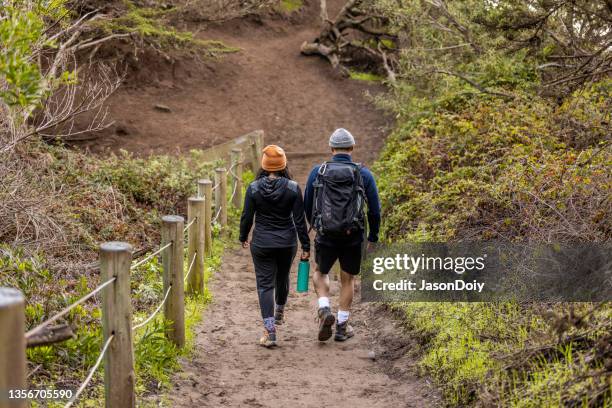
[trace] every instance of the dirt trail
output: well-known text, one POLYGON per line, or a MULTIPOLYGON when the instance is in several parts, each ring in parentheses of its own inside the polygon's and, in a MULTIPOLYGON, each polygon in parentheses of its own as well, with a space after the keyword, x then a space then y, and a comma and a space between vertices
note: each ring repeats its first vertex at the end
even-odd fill
MULTIPOLYGON (((356 302, 351 318, 357 336, 344 343, 330 341, 323 343, 317 342, 315 317, 316 303, 313 293, 298 294, 291 290, 286 312, 287 322, 278 328, 280 348, 269 350, 255 344, 262 332, 252 264, 247 250, 233 250, 225 256, 222 270, 215 275, 212 286, 215 301, 206 312, 197 339, 194 359, 183 363, 184 371, 177 376, 175 389, 169 393, 173 407, 350 407, 358 408, 393 407, 435 407, 439 400, 426 381, 415 377, 412 358, 407 356, 411 343, 397 334, 401 332, 386 311, 356 302), (376 362, 368 357, 371 350, 375 352, 376 362)), ((333 303, 337 305, 338 282, 333 282, 333 303)))
MULTIPOLYGON (((289 152, 290 167, 302 186, 311 167, 327 156, 327 138, 336 127, 345 127, 354 133, 358 144, 355 155, 357 161, 371 163, 382 145, 388 121, 364 96, 365 91, 375 94, 383 90, 374 85, 333 77, 328 64, 320 59, 299 56, 300 43, 317 35, 316 10, 309 6, 303 16, 292 20, 272 18, 261 21, 237 21, 208 29, 200 34, 204 38, 219 39, 243 50, 217 61, 198 64, 183 62, 172 67, 161 60, 143 64, 142 71, 134 75, 145 81, 122 90, 111 100, 111 113, 116 122, 103 139, 89 145, 93 150, 124 148, 137 153, 166 152, 213 145, 256 129, 265 129, 267 143, 278 143, 289 152), (172 112, 164 112, 154 109, 155 104, 165 104, 172 112)), ((411 346, 384 312, 357 302, 351 320, 358 335, 345 343, 319 343, 316 339, 316 301, 313 293, 299 294, 294 293, 295 267, 292 273, 292 287, 287 310, 287 323, 279 328, 280 348, 273 350, 263 349, 256 344, 262 327, 257 300, 253 267, 248 250, 229 250, 224 257, 222 268, 211 281, 214 302, 207 310, 197 336, 194 357, 182 362, 184 370, 176 376, 175 390, 169 394, 173 407, 288 407, 431 407, 437 404, 437 397, 425 381, 414 376, 413 361, 405 355, 411 346), (368 357, 370 351, 375 351, 376 362, 368 357)), ((333 310, 337 309, 338 282, 333 282, 333 310)), ((333 0, 331 5, 339 8, 340 2, 333 0)))

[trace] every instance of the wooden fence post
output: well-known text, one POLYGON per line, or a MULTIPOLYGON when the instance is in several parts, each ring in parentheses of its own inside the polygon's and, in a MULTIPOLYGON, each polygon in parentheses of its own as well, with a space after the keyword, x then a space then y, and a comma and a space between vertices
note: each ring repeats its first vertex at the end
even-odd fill
POLYGON ((113 338, 106 353, 104 366, 105 372, 105 404, 106 408, 123 407, 135 407, 135 382, 134 361, 132 345, 132 311, 130 291, 130 270, 132 259, 132 247, 128 243, 120 242, 107 242, 100 245, 100 261, 101 281, 105 282, 114 277, 117 280, 102 290, 102 314, 103 336, 105 342, 112 334, 113 338))
POLYGON ((240 148, 236 148, 231 150, 231 162, 234 167, 233 173, 235 174, 233 181, 232 186, 235 191, 232 202, 234 206, 239 209, 242 207, 242 175, 243 171, 242 156, 242 152, 240 148))
POLYGON ((252 170, 255 174, 256 173, 260 167, 259 150, 258 152, 257 140, 253 137, 250 143, 251 149, 251 164, 252 170))
POLYGON ((191 294, 202 294, 204 290, 204 248, 205 236, 204 232, 205 216, 205 202, 204 198, 195 198, 193 197, 188 199, 188 223, 193 222, 188 232, 188 266, 190 265, 195 255, 195 262, 192 270, 187 282, 187 292, 191 294))
POLYGON ((255 137, 258 155, 258 164, 262 162, 261 161, 263 156, 264 140, 264 131, 262 130, 257 132, 255 137))
POLYGON ((184 220, 181 216, 170 215, 162 217, 162 246, 171 243, 173 244, 162 252, 163 276, 163 286, 164 294, 171 287, 169 296, 164 306, 164 313, 166 320, 171 322, 171 325, 166 332, 166 336, 178 347, 183 347, 185 342, 184 299, 184 240, 183 236, 184 220))
POLYGON ((220 210, 218 221, 222 228, 225 228, 227 225, 227 170, 224 168, 217 168, 215 176, 215 183, 217 187, 215 191, 215 210, 216 212, 220 210))
POLYGON ((198 181, 198 194, 200 197, 204 197, 205 203, 205 210, 204 227, 205 239, 204 244, 205 256, 209 257, 212 253, 212 202, 213 198, 212 193, 212 181, 208 179, 203 179, 198 181))
POLYGON ((27 399, 9 400, 8 390, 22 390, 27 389, 26 376, 26 352, 25 325, 25 300, 22 293, 18 289, 0 287, 0 408, 24 408, 29 406, 27 399))

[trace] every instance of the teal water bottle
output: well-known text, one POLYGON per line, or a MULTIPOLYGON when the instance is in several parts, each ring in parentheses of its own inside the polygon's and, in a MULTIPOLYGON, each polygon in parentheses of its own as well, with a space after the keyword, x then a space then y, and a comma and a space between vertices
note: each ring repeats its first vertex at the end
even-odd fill
POLYGON ((309 276, 310 264, 308 259, 300 260, 298 268, 297 287, 297 292, 307 292, 309 285, 309 276))

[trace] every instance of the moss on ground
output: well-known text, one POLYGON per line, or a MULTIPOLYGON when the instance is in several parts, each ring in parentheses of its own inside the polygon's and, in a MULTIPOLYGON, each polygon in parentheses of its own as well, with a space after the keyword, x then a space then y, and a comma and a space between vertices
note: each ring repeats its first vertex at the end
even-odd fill
POLYGON ((237 52, 238 48, 229 46, 220 41, 198 39, 193 32, 178 30, 169 23, 169 18, 177 11, 173 9, 167 9, 136 6, 131 1, 125 0, 127 11, 123 14, 108 20, 102 20, 96 23, 97 27, 108 34, 131 34, 136 37, 161 51, 194 52, 213 57, 226 53, 237 52))
POLYGON ((381 76, 376 74, 366 72, 352 71, 353 70, 349 71, 349 76, 351 79, 368 82, 380 82, 384 80, 385 79, 381 76))
POLYGON ((292 13, 296 11, 297 11, 303 7, 303 1, 301 0, 281 0, 279 6, 280 10, 283 12, 288 13, 292 13))

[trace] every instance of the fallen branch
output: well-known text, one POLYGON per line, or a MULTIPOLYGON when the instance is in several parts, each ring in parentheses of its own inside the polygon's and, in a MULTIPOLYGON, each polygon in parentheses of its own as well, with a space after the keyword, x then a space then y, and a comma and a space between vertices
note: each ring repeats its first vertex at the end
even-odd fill
POLYGON ((327 59, 334 69, 338 69, 345 75, 350 71, 344 64, 349 64, 356 60, 363 60, 364 54, 368 61, 379 67, 381 72, 385 71, 389 80, 393 84, 396 80, 396 75, 393 68, 396 64, 398 48, 386 46, 386 41, 398 42, 397 35, 389 30, 387 18, 367 9, 368 3, 363 0, 348 0, 333 20, 329 19, 326 0, 320 0, 321 10, 320 16, 323 24, 323 28, 317 38, 311 42, 302 43, 301 52, 305 55, 318 55, 327 59))
POLYGON ((66 324, 51 326, 44 329, 40 332, 34 334, 26 338, 27 344, 27 348, 37 347, 41 346, 45 346, 65 341, 69 339, 74 338, 74 334, 71 328, 66 324))

